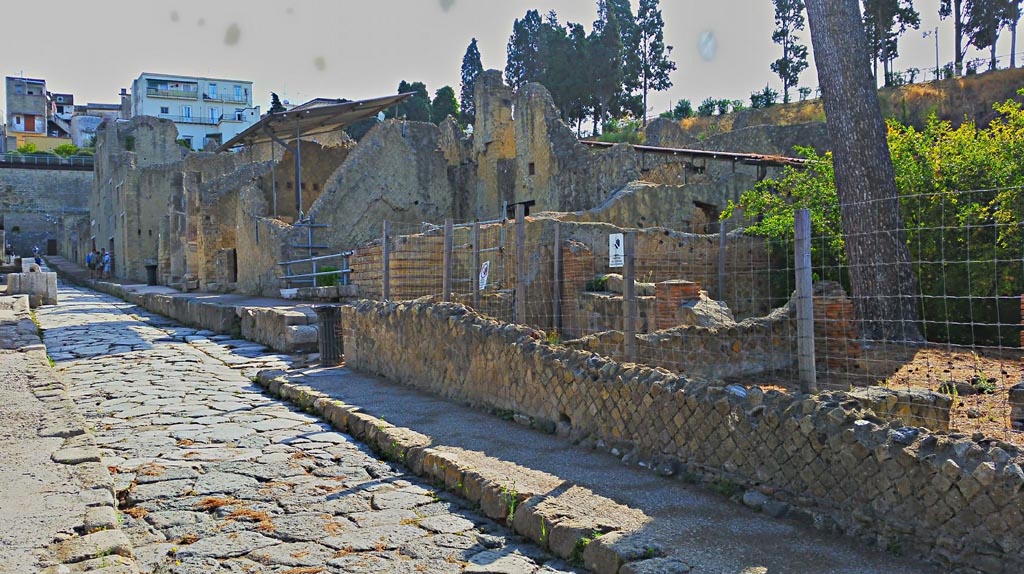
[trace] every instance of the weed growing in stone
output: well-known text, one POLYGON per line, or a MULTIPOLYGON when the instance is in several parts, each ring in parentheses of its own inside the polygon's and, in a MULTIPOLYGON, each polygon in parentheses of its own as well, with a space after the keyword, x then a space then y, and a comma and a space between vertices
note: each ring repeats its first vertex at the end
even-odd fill
POLYGON ((738 494, 744 490, 743 486, 733 481, 724 478, 713 480, 710 484, 711 490, 725 497, 730 498, 738 494))
POLYGON ((594 530, 588 535, 582 537, 577 540, 569 560, 571 564, 580 567, 584 566, 583 556, 584 552, 588 545, 602 535, 601 531, 594 530))
POLYGON ((511 524, 514 519, 518 501, 518 493, 515 480, 510 486, 501 486, 501 495, 508 508, 507 522, 511 524))

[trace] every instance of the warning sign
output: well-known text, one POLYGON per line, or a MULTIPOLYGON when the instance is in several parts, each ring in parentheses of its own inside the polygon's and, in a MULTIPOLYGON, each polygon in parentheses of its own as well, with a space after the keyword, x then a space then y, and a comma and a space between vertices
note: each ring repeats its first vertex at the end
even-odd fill
POLYGON ((483 291, 486 287, 488 281, 490 261, 489 260, 482 263, 479 275, 479 290, 483 291))
POLYGON ((622 233, 617 233, 613 234, 609 234, 609 267, 614 268, 619 268, 624 266, 624 237, 622 233))

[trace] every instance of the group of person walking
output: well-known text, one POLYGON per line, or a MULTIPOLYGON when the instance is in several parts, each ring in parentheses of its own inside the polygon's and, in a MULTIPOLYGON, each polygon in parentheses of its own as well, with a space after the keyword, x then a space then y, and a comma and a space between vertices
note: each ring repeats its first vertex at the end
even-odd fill
POLYGON ((111 254, 104 248, 102 251, 96 250, 86 254, 86 266, 89 270, 90 278, 110 278, 111 274, 111 254))

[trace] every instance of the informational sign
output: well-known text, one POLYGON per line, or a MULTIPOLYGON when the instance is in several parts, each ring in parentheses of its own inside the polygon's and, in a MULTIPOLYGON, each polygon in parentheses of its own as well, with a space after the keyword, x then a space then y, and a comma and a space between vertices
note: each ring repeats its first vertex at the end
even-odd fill
POLYGON ((614 268, 619 268, 624 266, 624 237, 622 233, 617 233, 613 234, 609 234, 609 267, 614 268))
POLYGON ((486 287, 488 281, 490 261, 489 260, 482 263, 479 275, 479 290, 483 291, 486 287))

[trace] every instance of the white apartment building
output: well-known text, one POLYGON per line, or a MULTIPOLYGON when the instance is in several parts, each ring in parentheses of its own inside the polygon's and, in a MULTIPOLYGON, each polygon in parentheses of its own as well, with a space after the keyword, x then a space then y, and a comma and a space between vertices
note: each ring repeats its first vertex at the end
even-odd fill
POLYGON ((201 150, 210 142, 218 144, 227 141, 259 120, 260 116, 259 106, 253 107, 252 83, 247 81, 147 73, 143 73, 133 83, 131 98, 131 116, 145 115, 172 120, 176 124, 180 140, 186 141, 192 149, 201 150))

